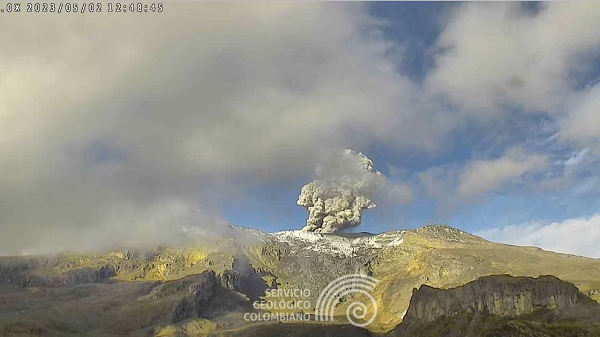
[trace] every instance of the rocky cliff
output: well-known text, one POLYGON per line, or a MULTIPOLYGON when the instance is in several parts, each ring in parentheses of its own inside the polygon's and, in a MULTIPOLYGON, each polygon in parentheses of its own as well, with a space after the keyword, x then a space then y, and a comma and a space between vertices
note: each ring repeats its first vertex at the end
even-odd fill
POLYGON ((239 287, 232 285, 238 281, 232 282, 230 276, 217 275, 214 271, 210 270, 200 274, 187 277, 180 280, 165 282, 153 288, 144 300, 155 301, 170 298, 174 299, 174 304, 171 306, 170 323, 176 323, 187 318, 213 318, 224 314, 246 303, 248 298, 239 292, 239 287))
POLYGON ((413 291, 409 307, 405 316, 405 320, 417 320, 423 322, 431 322, 443 316, 448 317, 463 313, 472 313, 491 314, 508 317, 513 317, 531 313, 538 309, 566 309, 575 306, 580 298, 584 296, 573 284, 564 282, 553 276, 542 276, 538 278, 520 277, 512 277, 507 275, 483 277, 460 287, 448 290, 439 289, 424 285, 413 291))
MULTIPOLYGON (((234 328, 248 323, 240 319, 247 309, 230 311, 233 305, 206 311, 202 307, 218 302, 217 298, 202 296, 213 293, 197 276, 210 270, 214 271, 221 288, 242 296, 242 302, 248 304, 264 296, 266 289, 309 289, 311 295, 308 299, 314 305, 319 294, 330 282, 340 276, 355 273, 367 274, 379 280, 372 293, 377 305, 377 317, 367 328, 378 333, 388 332, 401 323, 408 310, 413 290, 425 284, 444 290, 464 285, 483 276, 505 274, 534 277, 552 275, 571 282, 582 291, 593 296, 600 293, 600 260, 549 252, 533 247, 518 247, 494 243, 448 226, 432 225, 413 230, 398 230, 380 234, 334 235, 296 231, 265 233, 252 229, 232 227, 231 232, 219 237, 209 236, 205 233, 190 235, 189 242, 180 245, 146 248, 128 246, 103 252, 24 257, 0 257, 0 336, 2 326, 31 325, 29 320, 59 322, 72 328, 72 322, 89 322, 84 334, 92 336, 93 329, 121 329, 117 335, 132 331, 143 331, 144 337, 148 330, 173 323, 179 329, 188 321, 218 330, 234 328), (147 300, 150 289, 160 292, 173 288, 179 289, 175 295, 147 300), (100 301, 110 303, 111 310, 98 311, 100 301), (123 317, 122 321, 114 322, 114 316, 123 317)), ((562 306, 575 300, 566 287, 552 290, 558 297, 547 301, 514 293, 514 305, 506 310, 516 315, 538 305, 562 306)), ((458 306, 458 313, 464 307, 485 308, 491 313, 501 312, 493 297, 478 300, 470 299, 458 306)), ((346 305, 353 301, 343 301, 334 312, 345 318, 346 305)), ((445 306, 441 300, 435 306, 440 309, 445 306)), ((576 304, 582 301, 577 293, 576 304)))
POLYGON ((585 336, 598 332, 597 317, 600 312, 600 305, 584 295, 572 284, 561 280, 553 276, 541 276, 537 278, 500 275, 498 276, 487 276, 453 289, 439 289, 424 285, 414 290, 404 320, 393 332, 397 336, 485 336, 489 333, 499 336, 567 336, 556 332, 565 329, 571 331, 566 335, 585 336))

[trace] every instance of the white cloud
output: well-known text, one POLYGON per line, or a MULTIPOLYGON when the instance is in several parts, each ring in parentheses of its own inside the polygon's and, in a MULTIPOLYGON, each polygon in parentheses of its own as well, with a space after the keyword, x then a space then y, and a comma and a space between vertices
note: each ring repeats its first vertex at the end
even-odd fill
POLYGON ((538 14, 525 11, 520 3, 469 3, 460 7, 449 20, 438 42, 438 47, 443 51, 436 57, 436 67, 431 73, 427 81, 432 91, 444 95, 451 103, 467 113, 480 116, 503 113, 507 107, 518 106, 530 111, 556 112, 578 96, 573 85, 577 82, 573 76, 583 64, 588 64, 581 59, 600 47, 600 7, 597 3, 587 2, 572 3, 562 2, 543 3, 538 14))
MULTIPOLYGON (((202 226, 211 226, 220 215, 220 204, 229 197, 238 197, 247 185, 306 176, 323 156, 347 147, 361 149, 381 143, 392 149, 435 150, 456 126, 467 122, 461 112, 482 114, 515 103, 530 109, 548 109, 581 97, 572 90, 569 75, 580 54, 598 45, 598 5, 549 3, 537 17, 521 12, 515 4, 463 5, 445 28, 439 45, 448 51, 438 57, 436 67, 422 86, 397 73, 392 43, 382 37, 377 24, 362 4, 322 3, 281 4, 171 3, 162 15, 120 16, 104 13, 82 16, 5 16, 0 23, 0 207, 1 245, 5 252, 18 252, 30 247, 75 246, 95 245, 145 235, 144 226, 131 224, 133 211, 149 216, 143 222, 166 223, 185 217, 202 226), (460 110, 441 109, 436 95, 444 95, 460 110)), ((460 192, 469 195, 500 187, 542 166, 541 156, 477 161, 467 166, 463 177, 454 166, 447 192, 431 181, 428 187, 439 195, 455 195, 460 177, 460 192)), ((400 182, 389 190, 389 197, 401 202, 411 199, 410 188, 400 182)), ((590 110, 579 108, 584 123, 573 117, 570 125, 576 129, 590 121, 590 110)))
POLYGON ((541 154, 528 152, 520 148, 516 147, 508 150, 500 157, 488 159, 474 159, 462 165, 452 164, 428 168, 418 174, 418 182, 425 191, 427 195, 435 200, 439 216, 446 217, 450 216, 460 209, 484 201, 487 192, 498 191, 512 187, 528 188, 536 186, 536 177, 529 176, 540 172, 546 168, 548 163, 548 158, 541 154))
POLYGON ((600 151, 600 83, 596 85, 583 94, 583 98, 574 108, 570 115, 564 131, 560 135, 563 139, 574 142, 579 145, 587 146, 591 146, 600 151))
POLYGON ((584 256, 600 258, 600 247, 598 243, 600 240, 600 213, 588 218, 579 218, 569 219, 561 222, 547 223, 529 223, 517 225, 513 225, 485 230, 481 231, 475 234, 492 241, 518 245, 536 246, 547 250, 584 256))
MULTIPOLYGON (((460 119, 461 123, 478 122, 479 130, 490 130, 486 135, 501 144, 510 144, 507 139, 522 137, 530 142, 536 136, 531 134, 520 135, 514 126, 530 117, 523 118, 521 111, 537 113, 552 124, 559 136, 551 141, 555 149, 569 145, 577 146, 579 151, 586 151, 585 148, 598 149, 600 132, 596 110, 600 108, 598 86, 582 90, 581 86, 588 80, 586 76, 593 68, 600 53, 600 7, 595 3, 542 3, 538 11, 527 11, 520 3, 467 3, 457 7, 449 16, 438 41, 435 66, 425 79, 427 94, 444 99, 465 117, 460 119)), ((559 161, 564 161, 547 147, 534 149, 541 155, 502 158, 490 160, 476 160, 466 165, 463 173, 458 173, 460 166, 431 169, 420 179, 431 195, 443 198, 467 197, 505 186, 507 182, 520 181, 521 176, 541 168, 545 163, 540 156, 559 161), (457 186, 457 192, 453 192, 453 186, 457 186), (439 170, 450 170, 446 174, 439 170)), ((553 179, 546 177, 540 181, 543 186, 562 186, 565 179, 553 179)), ((538 132, 542 125, 531 125, 538 132)), ((591 158, 592 153, 580 152, 591 158)), ((576 163, 572 159, 567 165, 576 163)), ((586 158, 585 162, 594 161, 586 158)), ((570 170, 576 169, 572 164, 570 170)))
POLYGON ((465 196, 477 195, 500 187, 507 183, 517 181, 525 174, 543 168, 547 162, 547 158, 542 155, 527 153, 517 147, 509 150, 500 158, 488 160, 477 160, 473 161, 466 166, 460 177, 457 190, 460 195, 465 196))
MULTIPOLYGON (((108 13, 62 18, 55 16, 6 16, 0 23, 0 168, 0 222, 3 227, 0 243, 5 252, 18 252, 30 246, 94 246, 101 242, 145 235, 143 226, 131 226, 131 217, 114 209, 127 209, 150 215, 175 200, 181 205, 168 213, 174 220, 194 209, 218 218, 222 199, 239 195, 248 184, 305 176, 323 154, 348 147, 364 148, 375 141, 421 149, 434 147, 446 128, 443 122, 426 124, 431 133, 417 131, 422 120, 433 118, 416 106, 423 103, 411 82, 394 71, 395 66, 386 54, 390 43, 380 37, 375 23, 362 5, 323 3, 281 4, 170 3, 162 15, 119 16, 108 13)), ((197 216, 197 225, 210 225, 204 216, 197 216)))

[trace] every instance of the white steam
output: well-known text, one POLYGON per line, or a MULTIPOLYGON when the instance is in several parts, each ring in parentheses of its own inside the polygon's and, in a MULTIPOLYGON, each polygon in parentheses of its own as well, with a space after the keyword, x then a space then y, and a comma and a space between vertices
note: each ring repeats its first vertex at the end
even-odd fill
POLYGON ((307 223, 303 230, 321 233, 333 233, 341 229, 355 227, 361 225, 361 214, 364 209, 370 209, 377 206, 371 199, 377 188, 383 180, 381 172, 376 171, 371 160, 363 154, 347 149, 341 156, 337 156, 324 168, 318 167, 316 171, 318 178, 302 187, 297 204, 307 208, 309 212, 307 223))

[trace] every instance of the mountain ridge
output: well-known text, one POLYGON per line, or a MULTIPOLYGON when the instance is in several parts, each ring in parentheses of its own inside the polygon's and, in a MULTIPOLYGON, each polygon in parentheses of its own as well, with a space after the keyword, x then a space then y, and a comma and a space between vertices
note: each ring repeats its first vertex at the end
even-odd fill
POLYGON ((495 275, 481 277, 460 287, 448 289, 439 289, 424 285, 414 290, 405 319, 393 330, 392 335, 412 337, 425 336, 459 336, 463 337, 496 336, 558 336, 557 331, 570 329, 573 336, 586 336, 600 333, 600 305, 580 292, 573 284, 548 275, 535 278, 527 277, 513 277, 509 275, 495 275))
MULTIPOLYGON (((268 288, 291 289, 308 289, 311 295, 306 299, 314 305, 318 295, 332 280, 344 275, 356 273, 368 275, 379 280, 372 294, 376 302, 369 305, 367 311, 372 313, 375 305, 379 309, 376 319, 369 327, 372 332, 383 333, 389 331, 401 323, 409 305, 413 290, 423 285, 445 289, 461 286, 483 276, 504 274, 535 277, 542 275, 553 275, 573 283, 582 291, 591 295, 600 293, 600 260, 544 251, 536 248, 513 246, 491 242, 463 231, 442 225, 429 225, 413 230, 398 230, 370 235, 349 236, 293 231, 266 233, 255 229, 233 226, 218 237, 208 237, 202 233, 190 234, 190 240, 184 244, 141 249, 131 248, 110 250, 105 252, 0 258, 0 282, 3 288, 14 286, 26 302, 35 297, 36 288, 52 297, 70 286, 74 289, 88 284, 95 290, 94 284, 106 284, 100 288, 115 287, 115 291, 129 284, 141 284, 138 291, 161 284, 178 281, 210 270, 228 283, 233 292, 246 299, 246 306, 268 288)), ((217 330, 235 328, 236 324, 248 324, 235 315, 240 308, 223 313, 232 323, 225 323, 219 318, 215 318, 221 325, 205 323, 217 330)), ((132 307, 125 312, 161 312, 150 308, 124 303, 119 305, 132 307)), ((168 319, 156 318, 145 325, 170 324, 168 319)), ((347 303, 336 306, 335 314, 343 317, 347 303)), ((9 304, 2 304, 0 296, 0 310, 10 312, 15 309, 9 304)), ((58 318, 41 309, 36 315, 58 318)), ((10 296, 15 296, 15 290, 6 290, 10 296)), ((366 301, 359 295, 355 295, 355 300, 366 301)))

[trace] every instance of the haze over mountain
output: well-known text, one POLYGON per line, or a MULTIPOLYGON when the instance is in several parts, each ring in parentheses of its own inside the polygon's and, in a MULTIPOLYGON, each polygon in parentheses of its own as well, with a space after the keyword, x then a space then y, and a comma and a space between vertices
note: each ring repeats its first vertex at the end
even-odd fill
MULTIPOLYGON (((260 312, 251 304, 260 299, 275 302, 283 298, 266 296, 267 289, 309 289, 311 295, 300 299, 311 302, 311 310, 297 308, 283 311, 288 313, 311 312, 320 292, 330 282, 340 276, 355 273, 370 275, 379 281, 372 293, 376 303, 369 303, 360 294, 350 297, 368 304, 369 312, 377 305, 378 310, 374 321, 364 329, 351 328, 345 319, 345 307, 352 301, 345 301, 336 306, 337 322, 320 323, 313 320, 285 321, 298 336, 307 336, 316 331, 343 335, 344 331, 349 334, 391 333, 402 321, 409 309, 414 288, 423 288, 423 284, 446 289, 461 286, 482 276, 504 274, 535 277, 550 274, 575 285, 566 285, 584 303, 587 295, 597 299, 600 292, 600 260, 544 251, 534 247, 520 247, 494 243, 447 226, 432 225, 413 230, 398 230, 375 235, 343 236, 297 231, 284 231, 270 234, 247 228, 233 227, 217 240, 203 241, 200 233, 188 245, 140 249, 129 247, 91 254, 67 254, 40 256, 0 258, 0 331, 6 335, 85 336, 195 336, 209 334, 271 336, 278 329, 289 330, 275 321, 257 322, 245 320, 244 313, 260 312)), ((540 286, 537 301, 559 301, 563 288, 540 286)), ((496 305, 502 307, 510 304, 500 293, 496 305)), ((499 279, 496 289, 510 289, 511 285, 499 279)), ((476 296, 497 296, 483 289, 476 296)), ((527 307, 527 314, 534 312, 535 307, 527 307)), ((470 301, 465 296, 459 296, 457 300, 470 301)), ((581 329, 592 323, 584 321, 581 329)), ((472 314, 471 310, 457 313, 472 314)))

